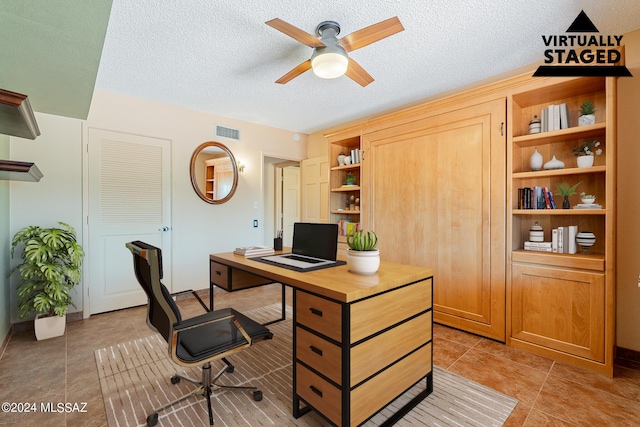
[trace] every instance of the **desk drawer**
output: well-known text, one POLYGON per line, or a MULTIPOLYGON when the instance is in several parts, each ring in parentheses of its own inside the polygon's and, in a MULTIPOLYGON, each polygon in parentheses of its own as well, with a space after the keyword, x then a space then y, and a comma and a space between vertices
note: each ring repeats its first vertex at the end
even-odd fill
POLYGON ((341 371, 342 367, 341 358, 341 348, 301 328, 296 327, 296 349, 295 354, 296 358, 302 361, 335 382, 341 384, 341 371))
POLYGON ((342 411, 341 406, 341 391, 314 373, 298 363, 296 366, 296 394, 311 405, 331 421, 337 425, 341 425, 341 417, 342 411))
POLYGON ((342 306, 338 303, 304 292, 296 291, 296 322, 300 323, 317 332, 335 340, 341 343, 342 337, 341 330, 342 306))
POLYGON ((253 274, 249 272, 233 268, 229 266, 211 261, 210 262, 210 281, 219 287, 227 291, 234 291, 263 285, 273 283, 273 281, 253 274))

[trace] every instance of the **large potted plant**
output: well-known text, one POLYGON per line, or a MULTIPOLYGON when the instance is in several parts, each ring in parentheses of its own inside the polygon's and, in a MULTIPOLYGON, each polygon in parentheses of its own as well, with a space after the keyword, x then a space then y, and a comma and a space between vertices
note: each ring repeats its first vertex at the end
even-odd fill
POLYGON ((372 231, 360 231, 347 235, 346 239, 349 247, 347 251, 347 265, 350 272, 358 274, 374 274, 378 270, 380 263, 379 250, 376 249, 378 241, 377 235, 372 231))
POLYGON ((29 226, 22 229, 14 235, 11 245, 11 254, 13 258, 16 247, 23 244, 24 248, 21 256, 22 262, 10 270, 10 275, 19 270, 20 280, 17 285, 18 315, 21 319, 35 313, 34 327, 37 340, 63 335, 65 330, 66 316, 70 305, 74 306, 70 292, 81 281, 81 267, 85 252, 77 241, 75 230, 66 223, 59 222, 60 228, 42 228, 38 226, 29 226))

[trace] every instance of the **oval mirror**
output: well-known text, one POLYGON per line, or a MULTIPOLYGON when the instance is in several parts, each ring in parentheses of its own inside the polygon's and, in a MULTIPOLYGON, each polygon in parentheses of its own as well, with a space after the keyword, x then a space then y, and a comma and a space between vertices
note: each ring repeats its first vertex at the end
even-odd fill
POLYGON ((230 150, 224 145, 217 142, 210 141, 202 144, 195 150, 191 158, 190 168, 191 182, 195 191, 201 199, 208 203, 215 204, 219 204, 227 202, 234 194, 236 190, 238 179, 238 171, 236 161, 230 150))

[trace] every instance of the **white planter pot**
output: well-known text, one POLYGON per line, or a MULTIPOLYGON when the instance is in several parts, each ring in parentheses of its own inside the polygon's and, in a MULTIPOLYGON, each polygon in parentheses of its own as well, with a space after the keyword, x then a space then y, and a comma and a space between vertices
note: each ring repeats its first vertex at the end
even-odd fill
POLYGON ((578 156, 577 159, 577 164, 579 168, 585 168, 592 167, 594 162, 594 156, 592 155, 588 155, 584 156, 578 156))
POLYGON ((66 316, 58 316, 44 317, 36 316, 34 323, 35 336, 38 341, 61 336, 64 335, 66 326, 66 316))
POLYGON ((591 114, 592 115, 583 115, 579 116, 578 120, 578 124, 579 126, 583 126, 595 124, 595 115, 591 114))
POLYGON ((377 272, 380 262, 379 250, 367 251, 355 251, 351 249, 347 249, 347 256, 346 260, 349 271, 358 274, 373 274, 377 272))

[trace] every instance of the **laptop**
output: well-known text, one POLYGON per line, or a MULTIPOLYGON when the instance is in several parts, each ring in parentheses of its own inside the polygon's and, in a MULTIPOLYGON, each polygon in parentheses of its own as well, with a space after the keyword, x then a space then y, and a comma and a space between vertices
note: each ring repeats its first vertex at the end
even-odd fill
POLYGON ((338 224, 306 223, 294 223, 293 232, 292 252, 284 254, 264 256, 252 259, 285 268, 298 271, 308 271, 340 265, 344 264, 344 261, 337 261, 338 224))

